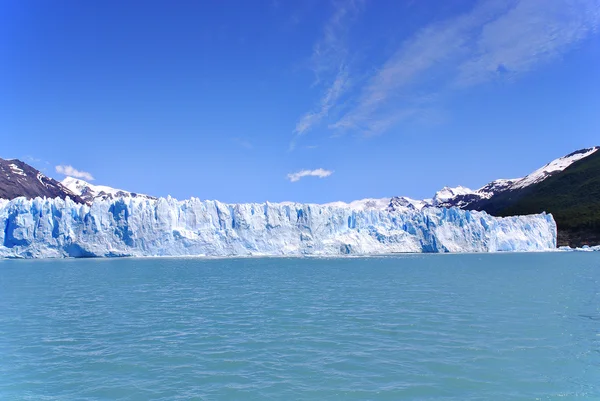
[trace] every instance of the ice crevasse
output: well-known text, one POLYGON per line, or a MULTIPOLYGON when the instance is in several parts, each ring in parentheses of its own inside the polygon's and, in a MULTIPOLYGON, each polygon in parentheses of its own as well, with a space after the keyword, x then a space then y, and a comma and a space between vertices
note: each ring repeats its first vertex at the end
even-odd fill
POLYGON ((283 256, 320 255, 365 255, 407 252, 464 252, 541 251, 555 248, 557 231, 553 216, 545 214, 499 218, 481 212, 429 207, 418 210, 408 207, 392 211, 377 209, 358 210, 350 207, 293 203, 264 203, 230 204, 193 198, 182 202, 170 197, 155 199, 122 198, 114 200, 97 200, 90 206, 69 200, 38 198, 31 200, 20 198, 0 201, 0 257, 27 258, 61 257, 150 256, 240 256, 263 255, 283 256))

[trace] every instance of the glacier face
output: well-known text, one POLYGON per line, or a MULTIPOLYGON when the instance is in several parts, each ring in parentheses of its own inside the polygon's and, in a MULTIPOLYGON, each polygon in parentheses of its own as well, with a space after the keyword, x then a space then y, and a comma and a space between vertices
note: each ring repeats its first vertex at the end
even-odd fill
POLYGON ((556 248, 556 226, 552 216, 547 214, 502 218, 492 217, 484 212, 428 207, 420 210, 407 207, 392 211, 297 203, 227 204, 216 201, 202 201, 196 198, 180 201, 170 198, 149 199, 129 198, 97 200, 90 206, 76 203, 68 199, 26 199, 0 200, 0 222, 4 228, 0 233, 0 257, 34 258, 41 257, 146 256, 178 256, 193 255, 216 256, 287 255, 291 256, 308 255, 386 254, 400 252, 466 252, 535 251, 556 248))

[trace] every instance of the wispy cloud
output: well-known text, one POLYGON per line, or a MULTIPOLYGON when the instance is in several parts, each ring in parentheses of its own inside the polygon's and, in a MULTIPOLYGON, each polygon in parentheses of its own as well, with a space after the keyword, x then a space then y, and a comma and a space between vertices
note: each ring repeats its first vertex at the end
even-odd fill
POLYGON ((93 181, 94 177, 88 172, 75 169, 75 168, 70 165, 56 165, 55 169, 57 173, 72 177, 79 178, 89 181, 93 181))
POLYGON ((254 148, 252 147, 254 147, 251 142, 243 138, 237 137, 233 138, 232 137, 232 141, 236 143, 238 145, 249 150, 254 148))
POLYGON ((294 131, 295 135, 301 135, 305 133, 327 116, 330 110, 336 103, 348 85, 348 74, 346 66, 341 66, 332 84, 327 88, 320 101, 318 108, 305 114, 298 122, 294 131))
POLYGON ((425 27, 404 42, 400 47, 376 72, 360 90, 351 108, 329 127, 339 132, 355 131, 365 135, 374 135, 385 131, 402 120, 413 117, 434 104, 431 97, 432 92, 422 88, 435 86, 437 91, 447 92, 507 77, 514 77, 533 70, 540 65, 569 51, 576 43, 597 30, 600 19, 600 3, 596 0, 513 0, 509 1, 487 0, 478 3, 470 12, 425 27))
POLYGON ((356 17, 362 5, 363 0, 351 0, 335 4, 335 11, 323 29, 323 35, 314 46, 311 61, 311 67, 315 75, 314 86, 321 88, 321 98, 314 108, 306 113, 299 119, 293 132, 294 136, 290 145, 290 149, 294 149, 298 138, 305 134, 327 117, 332 109, 336 106, 340 99, 349 89, 351 81, 349 73, 347 37, 350 24, 356 17))
POLYGON ((334 11, 331 17, 324 26, 323 33, 319 40, 314 44, 311 60, 311 68, 315 74, 316 80, 315 84, 319 84, 323 80, 330 83, 332 74, 336 74, 347 61, 349 51, 347 42, 351 24, 356 18, 363 4, 363 0, 350 0, 348 1, 334 3, 334 11))
POLYGON ((42 162, 42 159, 34 157, 30 155, 26 155, 25 157, 24 155, 24 160, 29 163, 37 163, 42 162))
POLYGON ((460 64, 456 84, 466 86, 472 85, 495 79, 502 75, 508 74, 512 76, 532 71, 539 66, 566 53, 575 44, 597 30, 600 19, 600 3, 596 0, 555 0, 551 1, 537 0, 522 0, 504 14, 484 25, 476 39, 470 57, 460 64))
POLYGON ((320 168, 313 170, 303 170, 293 173, 288 174, 287 177, 291 182, 295 182, 299 181, 302 177, 308 177, 312 176, 313 177, 324 178, 330 176, 334 172, 320 168))

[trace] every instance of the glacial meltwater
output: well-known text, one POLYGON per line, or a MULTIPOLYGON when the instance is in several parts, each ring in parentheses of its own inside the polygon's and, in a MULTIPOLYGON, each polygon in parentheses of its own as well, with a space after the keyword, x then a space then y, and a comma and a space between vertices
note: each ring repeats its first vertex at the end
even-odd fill
POLYGON ((409 255, 363 258, 134 259, 38 260, 0 260, 0 400, 404 400, 543 400, 600 399, 600 253, 556 253, 409 255))

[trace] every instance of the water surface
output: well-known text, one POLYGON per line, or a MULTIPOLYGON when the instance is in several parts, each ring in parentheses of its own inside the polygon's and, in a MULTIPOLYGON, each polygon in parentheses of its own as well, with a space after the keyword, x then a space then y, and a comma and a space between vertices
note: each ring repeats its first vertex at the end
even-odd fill
POLYGON ((548 253, 542 254, 434 255, 336 259, 125 259, 33 261, 0 261, 0 400, 85 399, 111 400, 182 399, 213 400, 505 400, 600 399, 600 253, 548 253))

